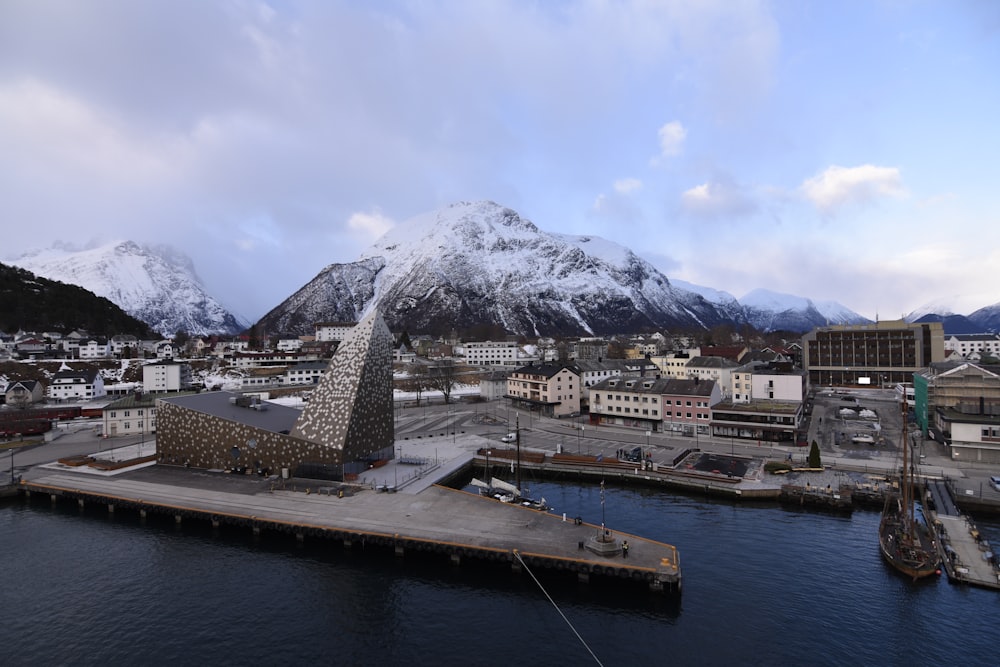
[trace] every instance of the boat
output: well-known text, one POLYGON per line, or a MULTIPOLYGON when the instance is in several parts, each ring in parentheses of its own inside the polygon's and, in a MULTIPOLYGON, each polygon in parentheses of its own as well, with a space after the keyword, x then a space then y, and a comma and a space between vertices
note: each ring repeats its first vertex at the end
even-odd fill
POLYGON ((903 401, 903 425, 901 442, 903 463, 898 489, 890 489, 887 494, 879 527, 879 540, 881 553, 889 565, 915 580, 940 573, 940 559, 935 540, 923 515, 918 519, 916 515, 916 504, 913 499, 915 482, 909 454, 909 444, 907 438, 907 422, 906 403, 903 401))
MULTIPOLYGON (((551 509, 547 504, 545 498, 535 499, 526 496, 522 493, 520 481, 520 438, 519 426, 514 434, 518 453, 515 470, 512 462, 512 473, 516 470, 517 484, 512 484, 496 477, 491 477, 489 483, 476 478, 471 479, 471 484, 479 489, 480 495, 491 497, 504 503, 515 504, 544 511, 551 509)), ((489 472, 488 457, 485 471, 489 472)))

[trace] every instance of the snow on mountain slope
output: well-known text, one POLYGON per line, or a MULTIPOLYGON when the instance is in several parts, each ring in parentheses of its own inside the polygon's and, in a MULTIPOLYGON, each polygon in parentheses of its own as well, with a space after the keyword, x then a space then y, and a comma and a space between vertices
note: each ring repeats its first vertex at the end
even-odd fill
POLYGON ((180 329, 195 335, 238 332, 246 329, 246 323, 229 312, 205 291, 195 273, 193 265, 187 257, 168 247, 142 247, 130 241, 117 241, 87 250, 73 250, 58 246, 25 255, 9 262, 48 279, 78 285, 110 300, 132 316, 145 322, 162 335, 171 335, 180 329))
POLYGON ((539 335, 636 331, 646 328, 704 329, 723 321, 717 310, 700 295, 673 287, 661 273, 626 248, 601 238, 546 233, 512 210, 490 202, 463 202, 409 219, 385 234, 354 263, 332 265, 261 320, 267 331, 299 332, 310 319, 357 319, 378 306, 392 328, 414 331, 439 331, 493 323, 518 334, 539 335), (373 276, 371 292, 366 291, 361 276, 373 276))
POLYGON ((747 321, 757 329, 763 331, 783 330, 794 331, 808 331, 814 328, 834 324, 849 324, 864 323, 870 321, 835 301, 815 302, 808 298, 776 292, 764 289, 756 289, 740 298, 747 321))

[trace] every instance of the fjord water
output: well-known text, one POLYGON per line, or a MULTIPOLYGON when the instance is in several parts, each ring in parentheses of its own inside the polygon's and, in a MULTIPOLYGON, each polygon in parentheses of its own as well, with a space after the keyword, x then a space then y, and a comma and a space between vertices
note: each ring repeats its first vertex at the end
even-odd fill
MULTIPOLYGON (((169 522, 61 504, 36 499, 0 505, 0 583, 4 613, 2 648, 6 664, 87 665, 161 664, 510 665, 594 664, 594 659, 531 578, 501 569, 458 567, 433 559, 403 558, 360 548, 346 551, 332 543, 316 541, 300 546, 288 538, 188 524, 178 527, 169 522)), ((609 527, 677 545, 684 572, 684 593, 679 600, 616 584, 584 586, 537 571, 543 585, 604 665, 993 664, 1000 593, 951 585, 943 578, 915 584, 886 568, 877 551, 877 512, 859 512, 846 516, 787 510, 775 505, 744 505, 609 485, 605 492, 604 514, 609 527)), ((602 512, 598 487, 536 482, 531 490, 562 512, 600 524, 602 512)), ((1000 540, 1000 522, 983 520, 978 525, 993 540, 1000 540)))

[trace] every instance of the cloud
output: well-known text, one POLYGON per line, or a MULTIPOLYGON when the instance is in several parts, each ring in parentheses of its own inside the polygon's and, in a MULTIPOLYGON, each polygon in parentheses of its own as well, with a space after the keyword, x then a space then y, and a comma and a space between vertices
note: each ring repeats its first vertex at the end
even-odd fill
POLYGON ((349 217, 347 223, 349 229, 357 236, 361 237, 369 242, 373 242, 395 226, 395 222, 390 218, 384 215, 378 207, 369 212, 356 212, 349 217))
POLYGON ((641 189, 643 185, 641 180, 634 178, 626 178, 615 181, 613 186, 616 193, 623 195, 628 195, 641 189))
POLYGON ((905 193, 900 172, 897 168, 864 165, 850 168, 836 166, 831 166, 822 173, 802 183, 800 189, 804 196, 823 212, 831 213, 848 204, 865 204, 880 198, 901 196, 905 193))
POLYGON ((743 217, 758 212, 758 207, 754 199, 744 192, 742 188, 735 184, 724 180, 718 180, 698 185, 682 193, 681 198, 681 205, 684 212, 689 216, 708 219, 743 217))
POLYGON ((687 134, 687 131, 679 121, 671 121, 662 126, 658 131, 660 154, 650 160, 651 165, 655 166, 659 164, 662 159, 672 157, 680 154, 687 134))

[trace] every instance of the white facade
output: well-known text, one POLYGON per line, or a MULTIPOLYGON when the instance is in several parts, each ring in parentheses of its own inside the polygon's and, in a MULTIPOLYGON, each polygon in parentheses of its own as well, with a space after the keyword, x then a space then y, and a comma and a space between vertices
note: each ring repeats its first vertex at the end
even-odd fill
POLYGON ((754 400, 770 400, 800 402, 804 399, 804 375, 796 373, 780 373, 764 369, 755 369, 745 366, 733 371, 731 375, 732 383, 732 400, 733 404, 748 403, 754 400))
POLYGON ((143 390, 148 393, 161 392, 175 392, 189 388, 191 384, 191 368, 189 364, 177 362, 157 362, 143 365, 143 390))
POLYGON ((342 341, 351 334, 357 323, 353 322, 331 322, 327 323, 315 323, 315 340, 321 342, 342 341))
POLYGON ((89 400, 105 396, 106 392, 103 379, 99 373, 90 374, 85 372, 59 371, 55 374, 48 388, 48 398, 55 400, 89 400))
POLYGON ((81 345, 78 349, 78 357, 81 359, 101 359, 109 357, 109 346, 98 342, 94 340, 90 340, 85 344, 81 345))
POLYGON ((994 357, 1000 357, 1000 334, 971 334, 967 335, 953 335, 945 339, 944 348, 955 352, 966 358, 975 353, 981 354, 985 352, 994 357))
POLYGON ((516 342, 500 341, 475 341, 463 343, 466 363, 470 365, 500 367, 511 367, 523 365, 523 358, 519 357, 520 347, 516 342))
POLYGON ((297 337, 292 339, 282 339, 277 342, 276 349, 279 351, 288 352, 297 351, 303 346, 303 341, 297 337))

